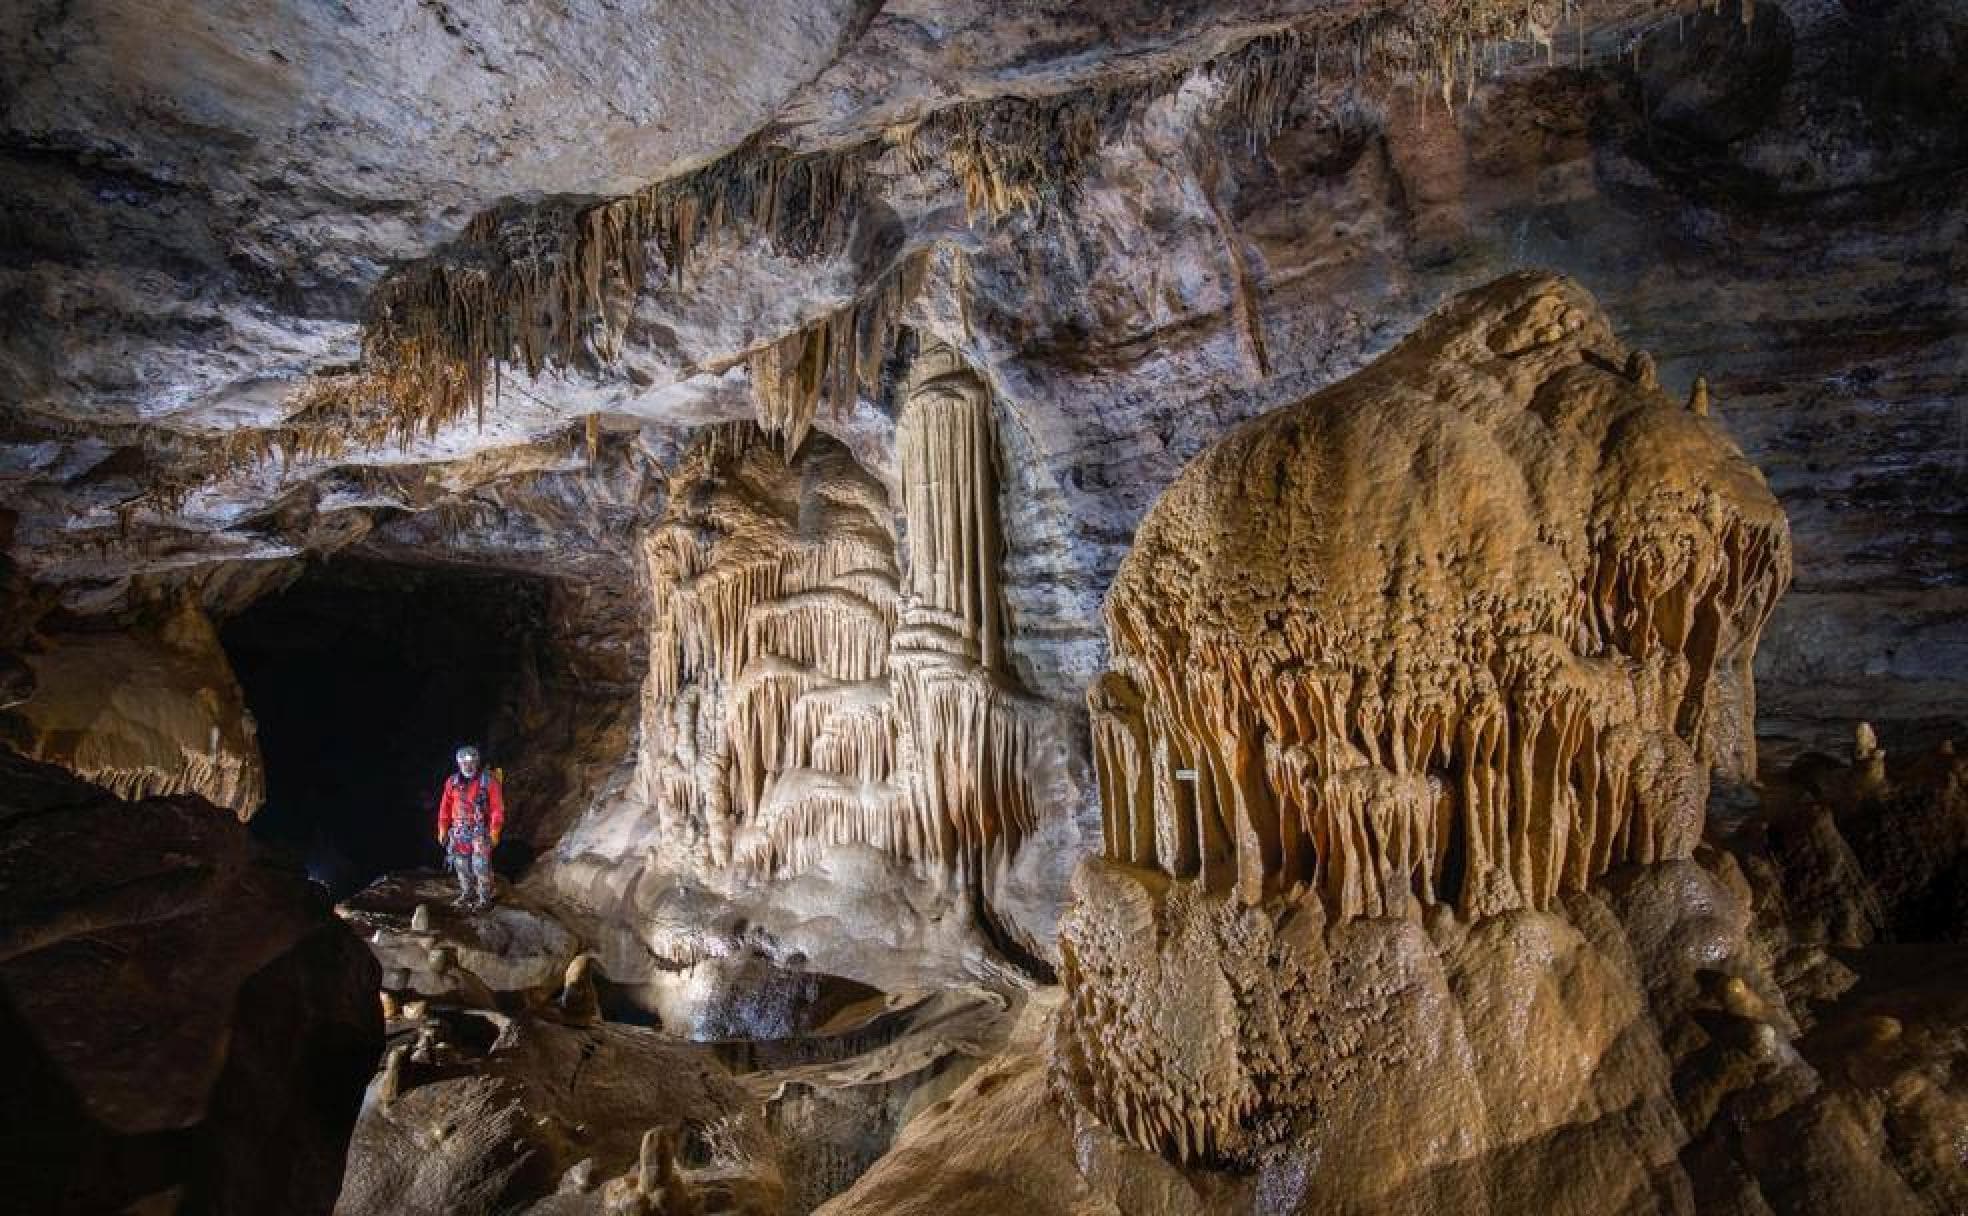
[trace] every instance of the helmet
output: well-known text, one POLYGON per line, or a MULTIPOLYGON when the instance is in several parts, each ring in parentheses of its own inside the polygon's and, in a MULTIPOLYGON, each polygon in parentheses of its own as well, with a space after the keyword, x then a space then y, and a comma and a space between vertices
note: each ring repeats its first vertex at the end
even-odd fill
POLYGON ((480 760, 480 753, 477 747, 472 745, 462 745, 456 750, 454 758, 457 762, 462 763, 468 760, 475 762, 480 760))

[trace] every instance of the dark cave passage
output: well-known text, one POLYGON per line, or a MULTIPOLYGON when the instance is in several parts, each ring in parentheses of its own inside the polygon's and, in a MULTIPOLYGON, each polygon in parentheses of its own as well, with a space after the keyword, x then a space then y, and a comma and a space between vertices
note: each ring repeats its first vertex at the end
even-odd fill
MULTIPOLYGON (((537 673, 549 590, 543 580, 505 574, 344 559, 316 565, 291 587, 254 605, 222 627, 221 638, 255 716, 267 774, 268 800, 251 825, 260 838, 292 852, 339 899, 388 871, 442 865, 434 834, 437 801, 456 746, 475 742, 492 768, 510 769, 519 758, 509 725, 537 673)), ((494 861, 509 876, 528 861, 525 846, 507 841, 494 861)))

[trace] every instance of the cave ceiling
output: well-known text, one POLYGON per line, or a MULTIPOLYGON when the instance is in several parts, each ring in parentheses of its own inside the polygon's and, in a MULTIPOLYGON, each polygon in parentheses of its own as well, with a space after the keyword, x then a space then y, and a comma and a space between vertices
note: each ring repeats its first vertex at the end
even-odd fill
MULTIPOLYGON (((852 330, 859 376, 815 420, 894 489, 894 367, 882 364, 900 324, 953 345, 989 380, 1008 416, 1008 596, 1026 640, 1011 643, 1037 691, 1068 700, 1103 661, 1093 615, 1140 513, 1187 459, 1233 424, 1333 381, 1388 347, 1447 293, 1522 266, 1554 268, 1584 281, 1677 389, 1705 373, 1729 424, 1776 484, 1800 534, 1799 591, 1833 618, 1853 621, 1890 595, 1902 621, 1852 663, 1889 666, 1959 644, 1960 470, 1938 454, 1955 430, 1962 205, 1958 6, 1918 0, 1868 22, 1809 3, 1687 11, 1616 2, 1559 10, 1283 2, 958 5, 842 2, 755 5, 25 4, 1 42, 5 334, 0 340, 0 495, 13 561, 65 610, 112 612, 159 587, 190 585, 223 609, 303 558, 347 548, 620 582, 632 578, 626 525, 661 515, 667 470, 703 424, 753 415, 763 359, 804 333, 852 330)), ((1811 626, 1778 616, 1772 653, 1801 649, 1811 626)), ((1960 691, 1945 683, 1908 692, 1918 718, 1960 691)))

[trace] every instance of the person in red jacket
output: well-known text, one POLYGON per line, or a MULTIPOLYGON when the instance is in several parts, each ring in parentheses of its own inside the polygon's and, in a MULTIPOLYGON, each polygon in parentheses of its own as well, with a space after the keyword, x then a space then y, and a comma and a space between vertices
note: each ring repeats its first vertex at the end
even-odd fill
POLYGON ((480 754, 475 746, 459 747, 455 756, 458 771, 447 778, 440 803, 437 830, 439 843, 446 848, 449 863, 457 878, 460 892, 455 904, 468 908, 483 908, 491 903, 494 885, 489 859, 502 831, 504 815, 503 797, 499 779, 482 769, 480 754))

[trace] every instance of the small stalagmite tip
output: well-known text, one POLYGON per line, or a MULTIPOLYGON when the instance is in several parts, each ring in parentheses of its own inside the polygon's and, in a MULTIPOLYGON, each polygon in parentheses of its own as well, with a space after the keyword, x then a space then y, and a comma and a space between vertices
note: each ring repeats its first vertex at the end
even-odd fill
POLYGON ((1688 405, 1689 410, 1698 416, 1708 416, 1710 412, 1710 400, 1708 383, 1705 378, 1698 376, 1694 382, 1688 405))
POLYGON ((387 1056, 382 1079, 378 1092, 378 1099, 386 1105, 395 1101, 401 1093, 401 1081, 405 1058, 411 1049, 404 1045, 398 1045, 390 1050, 387 1056))
POLYGON ((670 1154, 667 1132, 663 1129, 653 1128, 645 1132, 640 1145, 638 1176, 638 1190, 645 1195, 654 1195, 661 1185, 670 1154))

